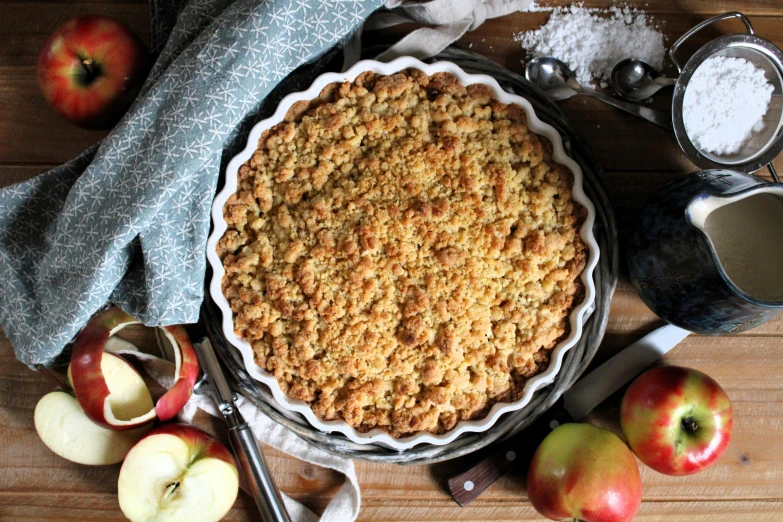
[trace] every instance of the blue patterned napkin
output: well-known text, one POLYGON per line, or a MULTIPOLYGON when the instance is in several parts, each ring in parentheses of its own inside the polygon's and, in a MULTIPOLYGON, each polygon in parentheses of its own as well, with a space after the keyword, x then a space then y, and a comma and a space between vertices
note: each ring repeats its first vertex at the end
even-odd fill
MULTIPOLYGON (((241 122, 258 111, 271 91, 298 66, 316 59, 351 35, 383 0, 191 0, 181 10, 143 91, 130 111, 103 142, 69 163, 22 183, 0 190, 0 321, 20 360, 29 365, 51 363, 94 312, 110 300, 149 325, 196 322, 203 297, 206 240, 209 227, 209 212, 225 149, 237 140, 241 122)), ((153 17, 153 37, 168 33, 172 18, 153 17)), ((164 0, 178 9, 178 0, 164 0)))

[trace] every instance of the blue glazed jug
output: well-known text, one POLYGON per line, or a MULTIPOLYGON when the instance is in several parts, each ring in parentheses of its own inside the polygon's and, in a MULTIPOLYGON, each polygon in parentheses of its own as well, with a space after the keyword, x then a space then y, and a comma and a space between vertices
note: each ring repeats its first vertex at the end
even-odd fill
POLYGON ((629 241, 628 258, 630 276, 637 293, 654 312, 671 323, 696 333, 716 335, 739 332, 749 329, 777 315, 783 308, 783 254, 783 184, 771 183, 757 177, 728 170, 708 170, 684 177, 665 186, 643 210, 629 241))

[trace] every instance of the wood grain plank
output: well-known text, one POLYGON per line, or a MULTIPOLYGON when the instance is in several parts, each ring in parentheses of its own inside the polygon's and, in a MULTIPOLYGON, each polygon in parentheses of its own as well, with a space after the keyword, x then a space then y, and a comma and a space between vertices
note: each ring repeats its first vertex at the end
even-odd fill
MULTIPOLYGON (((396 505, 366 502, 358 520, 362 522, 400 522, 404 521, 433 522, 446 520, 459 521, 511 522, 526 521, 545 521, 528 503, 510 503, 502 502, 492 503, 476 502, 467 507, 455 509, 451 506, 438 503, 414 502, 407 502, 396 505)), ((740 521, 771 522, 779 520, 778 510, 783 506, 782 501, 744 501, 740 502, 644 502, 634 520, 638 522, 670 522, 674 520, 693 522, 736 522, 740 521)))
POLYGON ((51 164, 23 165, 0 165, 0 188, 4 187, 30 179, 58 165, 55 162, 51 164))
POLYGON ((0 163, 62 163, 75 157, 85 149, 105 136, 106 132, 85 130, 67 122, 48 106, 38 91, 34 67, 0 67, 0 114, 4 115, 0 121, 0 163))
MULTIPOLYGON (((127 521, 120 510, 115 493, 87 493, 83 494, 61 493, 42 495, 35 493, 13 492, 0 492, 0 520, 7 522, 59 522, 65 520, 72 520, 83 522, 127 521)), ((222 520, 226 522, 258 522, 259 518, 253 500, 242 493, 229 513, 222 520)))
MULTIPOLYGON (((518 522, 543 520, 527 501, 495 502, 479 501, 465 508, 461 508, 447 501, 402 501, 398 502, 366 500, 356 522, 440 522, 444 520, 455 521, 518 522)), ((68 519, 90 522, 125 521, 112 495, 95 495, 88 498, 61 494, 45 496, 0 493, 0 518, 5 522, 57 522, 68 519)), ((783 501, 777 500, 761 501, 751 501, 643 502, 634 521, 641 522, 670 522, 675 519, 691 522, 736 522, 740 521, 777 522, 783 506, 783 501)), ((248 498, 240 498, 230 513, 223 520, 227 522, 246 522, 259 520, 248 498)))

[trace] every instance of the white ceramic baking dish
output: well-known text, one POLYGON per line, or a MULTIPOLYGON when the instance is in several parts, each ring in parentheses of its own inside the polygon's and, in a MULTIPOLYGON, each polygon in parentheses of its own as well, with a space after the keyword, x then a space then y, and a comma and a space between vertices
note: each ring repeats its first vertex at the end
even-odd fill
POLYGON ((212 209, 213 231, 208 240, 207 257, 214 273, 209 287, 211 296, 222 312, 222 330, 227 340, 241 352, 244 364, 249 375, 268 386, 276 401, 285 408, 301 414, 316 428, 324 432, 339 432, 354 442, 362 444, 380 444, 393 449, 402 451, 419 444, 445 445, 465 433, 487 431, 505 413, 521 409, 529 402, 536 391, 552 383, 562 364, 564 355, 578 340, 582 334, 585 317, 594 302, 595 292, 593 273, 599 257, 598 245, 592 233, 595 216, 595 207, 584 193, 582 172, 578 164, 566 155, 559 132, 537 117, 531 104, 522 97, 505 92, 493 78, 485 75, 468 74, 451 62, 424 63, 411 57, 402 57, 388 63, 367 60, 359 62, 344 73, 329 73, 318 76, 308 90, 290 94, 283 99, 272 116, 256 124, 250 132, 246 147, 230 161, 226 169, 224 186, 214 200, 212 209), (308 404, 302 401, 290 398, 281 391, 274 376, 256 365, 250 344, 234 334, 233 315, 228 302, 222 293, 221 282, 225 271, 216 251, 217 243, 227 229, 223 214, 225 201, 237 190, 237 175, 239 167, 252 156, 262 133, 282 121, 293 104, 299 101, 315 99, 324 87, 335 82, 353 81, 360 73, 367 71, 388 75, 410 68, 418 69, 429 75, 440 72, 452 73, 464 86, 479 83, 489 86, 498 101, 520 105, 527 113, 527 124, 532 131, 549 139, 554 149, 553 159, 571 170, 574 178, 572 197, 587 210, 587 216, 579 233, 588 251, 588 259, 581 278, 585 288, 583 301, 574 308, 570 316, 570 334, 553 349, 548 368, 526 382, 521 400, 510 403, 496 403, 485 418, 458 422, 454 428, 440 435, 424 432, 397 439, 377 428, 363 434, 342 420, 325 421, 316 417, 308 404))

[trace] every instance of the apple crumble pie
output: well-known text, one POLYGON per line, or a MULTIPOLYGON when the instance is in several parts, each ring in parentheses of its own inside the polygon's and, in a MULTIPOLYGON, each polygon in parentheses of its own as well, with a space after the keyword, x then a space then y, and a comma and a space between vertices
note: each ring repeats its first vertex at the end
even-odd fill
POLYGON ((217 247, 226 272, 221 285, 232 310, 236 335, 251 343, 257 364, 275 376, 284 394, 308 403, 319 419, 342 419, 361 432, 379 428, 396 437, 424 431, 442 434, 461 420, 482 418, 494 403, 519 400, 527 379, 547 368, 550 350, 569 332, 569 312, 584 292, 579 278, 587 255, 578 233, 586 212, 571 196, 572 172, 552 160, 552 143, 528 130, 524 109, 496 101, 487 85, 462 86, 452 74, 410 70, 388 76, 365 72, 354 81, 328 86, 316 100, 296 103, 283 122, 263 133, 253 157, 239 168, 237 190, 223 208, 228 228, 217 247))

